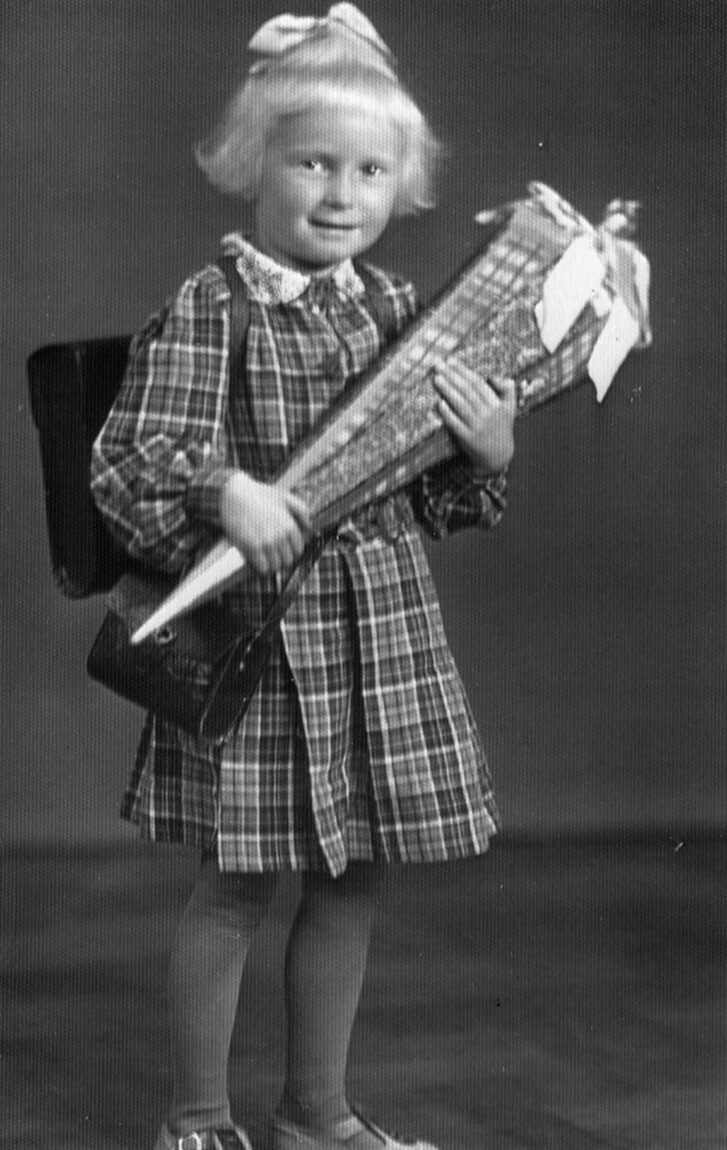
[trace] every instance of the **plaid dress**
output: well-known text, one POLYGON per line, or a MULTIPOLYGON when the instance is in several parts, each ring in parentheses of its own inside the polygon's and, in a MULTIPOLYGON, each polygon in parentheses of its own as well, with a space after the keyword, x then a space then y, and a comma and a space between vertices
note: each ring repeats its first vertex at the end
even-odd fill
MULTIPOLYGON (((150 839, 187 843, 216 852, 221 870, 255 871, 318 868, 340 875, 349 859, 418 862, 458 858, 484 851, 498 821, 487 767, 464 690, 445 637, 440 610, 417 527, 438 538, 462 527, 495 525, 504 510, 504 476, 476 477, 463 456, 435 467, 408 489, 346 520, 332 537, 282 623, 279 642, 244 719, 220 746, 208 745, 149 715, 122 811, 150 839)), ((259 479, 268 479, 342 391, 382 353, 382 333, 364 284, 349 261, 325 280, 312 280, 263 256, 236 233, 223 240, 223 252, 234 255, 250 301, 244 377, 226 389, 230 290, 216 264, 193 276, 135 340, 121 393, 94 448, 91 487, 111 530, 133 556, 168 571, 180 571, 219 534, 219 489, 238 465, 259 479)), ((231 604, 261 622, 279 587, 279 578, 250 574, 230 592, 231 604)), ((416 310, 412 288, 378 269, 368 266, 401 331, 416 310)))

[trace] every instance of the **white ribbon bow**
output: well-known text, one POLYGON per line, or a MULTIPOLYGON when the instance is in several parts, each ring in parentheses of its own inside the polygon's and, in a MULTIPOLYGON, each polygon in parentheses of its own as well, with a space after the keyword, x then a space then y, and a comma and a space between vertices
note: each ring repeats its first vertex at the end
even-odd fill
MULTIPOLYGON (((261 26, 249 42, 249 49, 264 56, 279 56, 307 40, 332 28, 337 28, 362 38, 374 46, 387 57, 391 57, 389 50, 370 21, 352 3, 343 2, 332 5, 325 17, 301 17, 285 14, 272 18, 261 26)), ((265 67, 266 62, 262 61, 252 67, 253 73, 265 67)))
POLYGON ((614 200, 608 205, 603 223, 596 229, 553 190, 540 183, 533 183, 528 186, 531 197, 573 238, 563 255, 547 276, 535 312, 544 345, 551 354, 563 340, 583 308, 590 303, 598 315, 607 315, 608 319, 597 340, 588 363, 588 372, 595 385, 598 399, 603 399, 618 368, 632 348, 649 346, 651 339, 648 302, 650 269, 646 257, 627 237, 634 232, 638 204, 634 201, 614 200), (605 290, 604 282, 607 271, 611 274, 613 295, 605 290))

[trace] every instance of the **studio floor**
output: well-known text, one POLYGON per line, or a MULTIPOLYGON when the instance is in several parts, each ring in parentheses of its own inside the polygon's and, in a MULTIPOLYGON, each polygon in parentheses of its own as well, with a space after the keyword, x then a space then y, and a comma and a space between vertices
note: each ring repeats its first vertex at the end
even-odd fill
MULTIPOLYGON (((485 858, 451 866, 414 868, 392 874, 382 905, 351 1056, 350 1095, 384 1126, 425 1136, 445 1150, 720 1150, 727 1148, 726 839, 711 835, 677 838, 666 832, 637 837, 555 838, 542 842, 503 837, 485 858)), ((165 1027, 164 989, 167 948, 194 874, 194 860, 173 848, 125 845, 89 852, 16 850, 2 860, 2 1037, 0 1146, 9 1150, 151 1150, 170 1090, 165 1027)), ((285 881, 249 962, 233 1046, 231 1085, 234 1110, 260 1150, 267 1150, 266 1117, 280 1087, 283 1022, 281 1002, 282 948, 296 897, 295 880, 285 881)))

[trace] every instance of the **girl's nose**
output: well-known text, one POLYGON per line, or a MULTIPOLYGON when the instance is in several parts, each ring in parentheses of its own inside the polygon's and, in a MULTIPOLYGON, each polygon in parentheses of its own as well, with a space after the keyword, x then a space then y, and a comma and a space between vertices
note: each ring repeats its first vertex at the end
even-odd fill
POLYGON ((353 180, 350 172, 342 169, 337 171, 331 172, 326 187, 326 199, 329 204, 339 209, 349 207, 353 201, 353 180))

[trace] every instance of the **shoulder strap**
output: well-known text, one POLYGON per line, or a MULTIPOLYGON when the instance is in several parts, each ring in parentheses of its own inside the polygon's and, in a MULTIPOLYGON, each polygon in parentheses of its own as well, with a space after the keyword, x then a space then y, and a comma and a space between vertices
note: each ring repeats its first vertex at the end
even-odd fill
POLYGON ((398 333, 397 319, 392 299, 383 291, 377 278, 366 264, 354 259, 354 266, 357 273, 364 284, 373 315, 384 344, 389 343, 398 333))
POLYGON ((239 375, 244 346, 250 319, 250 305, 246 289, 236 267, 236 258, 232 256, 221 256, 217 262, 226 279, 231 294, 230 307, 229 370, 230 385, 233 386, 239 375))
MULTIPOLYGON (((205 713, 201 721, 201 733, 214 740, 224 737, 235 723, 239 722, 254 692, 283 617, 323 550, 326 540, 317 535, 309 543, 302 557, 293 569, 259 630, 251 640, 248 634, 241 636, 232 647, 223 665, 218 667, 209 691, 205 713)), ((229 379, 231 390, 242 374, 245 339, 249 325, 250 315, 249 298, 236 267, 236 259, 230 255, 219 258, 218 263, 226 278, 231 294, 230 310, 229 379)))
POLYGON ((312 540, 278 596, 262 626, 252 638, 248 635, 241 636, 228 653, 222 665, 218 666, 207 696, 205 710, 200 723, 200 733, 207 738, 218 742, 226 737, 234 725, 240 722, 256 690, 278 634, 281 620, 322 552, 325 542, 323 538, 317 537, 312 540))

